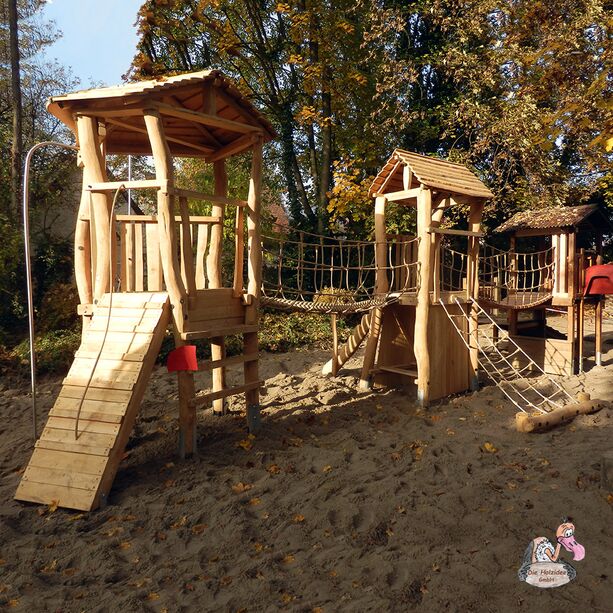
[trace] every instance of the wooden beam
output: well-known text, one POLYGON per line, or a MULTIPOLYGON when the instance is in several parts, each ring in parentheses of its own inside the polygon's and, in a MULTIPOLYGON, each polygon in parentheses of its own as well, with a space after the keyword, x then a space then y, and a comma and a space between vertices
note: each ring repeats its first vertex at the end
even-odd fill
POLYGON ((178 118, 204 125, 244 134, 255 133, 261 133, 263 130, 259 127, 225 119, 209 113, 201 113, 182 108, 180 109, 170 105, 159 103, 154 106, 161 114, 178 118))
POLYGON ((151 180, 118 181, 90 182, 85 187, 88 191, 95 192, 115 191, 122 187, 126 189, 163 189, 167 191, 167 181, 159 181, 156 179, 151 180))
POLYGON ((247 206, 247 201, 235 198, 228 197, 227 195, 217 194, 213 195, 197 191, 178 188, 173 188, 172 193, 180 197, 185 197, 189 200, 199 200, 208 201, 213 203, 220 204, 243 207, 247 206))
MULTIPOLYGON (((167 141, 182 145, 203 153, 207 155, 214 151, 214 147, 205 147, 201 145, 174 137, 166 136, 167 141)), ((125 129, 140 133, 147 134, 147 130, 127 123, 112 119, 106 119, 110 123, 116 125, 125 129)))
POLYGON ((451 235, 471 237, 479 238, 484 236, 484 232, 476 232, 467 230, 451 229, 430 226, 427 230, 427 232, 432 234, 451 235))
POLYGON ((412 199, 418 197, 420 192, 420 188, 413 188, 408 190, 403 190, 395 192, 392 192, 385 194, 386 200, 393 202, 412 199))
POLYGON ((254 135, 250 134, 246 134, 223 147, 208 157, 208 161, 215 162, 237 154, 244 151, 252 146, 255 141, 254 135))
MULTIPOLYGON (((146 224, 158 222, 158 216, 152 215, 117 215, 115 219, 119 222, 125 222, 144 223, 146 224)), ((190 224, 217 224, 221 223, 221 219, 219 217, 209 216, 190 216, 189 218, 190 224)), ((179 216, 175 216, 175 221, 180 222, 182 218, 179 216)))

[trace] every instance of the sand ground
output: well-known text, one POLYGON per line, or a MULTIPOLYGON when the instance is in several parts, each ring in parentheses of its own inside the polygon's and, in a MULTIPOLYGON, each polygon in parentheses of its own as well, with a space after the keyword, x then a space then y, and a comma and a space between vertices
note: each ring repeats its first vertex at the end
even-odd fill
MULTIPOLYGON (((318 374, 328 355, 316 350, 262 356, 261 371, 267 381, 263 401, 263 428, 256 438, 248 438, 243 414, 215 417, 207 410, 199 414, 197 457, 181 462, 176 457, 176 382, 162 367, 155 370, 131 443, 105 509, 86 514, 14 502, 12 497, 31 453, 31 421, 27 389, 0 389, 0 607, 18 611, 325 611, 548 611, 613 611, 612 561, 613 495, 601 482, 601 457, 611 446, 613 412, 609 408, 543 434, 520 434, 513 428, 514 408, 494 386, 441 402, 425 411, 416 408, 413 395, 392 391, 357 394, 358 358, 334 381, 318 374), (554 539, 557 526, 564 516, 573 516, 577 539, 586 547, 586 559, 575 563, 577 580, 559 589, 540 590, 519 581, 516 575, 526 546, 537 535, 554 539)), ((613 400, 613 324, 606 322, 605 364, 563 382, 573 394, 583 388, 595 397, 613 400)), ((42 412, 47 413, 60 387, 60 379, 44 381, 39 389, 42 412)), ((243 401, 234 398, 230 408, 240 412, 243 401)))

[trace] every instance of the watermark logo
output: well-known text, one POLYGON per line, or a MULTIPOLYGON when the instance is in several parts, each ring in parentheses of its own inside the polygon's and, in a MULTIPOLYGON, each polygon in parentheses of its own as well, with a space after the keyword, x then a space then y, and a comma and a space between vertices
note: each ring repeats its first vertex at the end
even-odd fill
POLYGON ((573 580, 576 576, 576 571, 573 566, 559 558, 562 548, 573 555, 573 561, 581 561, 585 555, 585 549, 575 538, 575 527, 569 518, 565 518, 556 531, 556 546, 546 537, 537 537, 530 542, 525 552, 522 565, 518 572, 519 579, 539 588, 546 588, 559 587, 573 580))

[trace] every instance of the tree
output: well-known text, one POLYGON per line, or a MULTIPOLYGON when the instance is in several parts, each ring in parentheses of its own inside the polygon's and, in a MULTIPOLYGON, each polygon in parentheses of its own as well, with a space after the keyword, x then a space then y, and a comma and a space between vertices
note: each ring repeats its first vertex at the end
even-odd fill
POLYGON ((9 48, 11 75, 11 98, 13 119, 12 126, 11 171, 11 211, 14 215, 18 209, 21 189, 23 139, 22 132, 22 107, 19 45, 17 0, 7 0, 8 4, 9 48))

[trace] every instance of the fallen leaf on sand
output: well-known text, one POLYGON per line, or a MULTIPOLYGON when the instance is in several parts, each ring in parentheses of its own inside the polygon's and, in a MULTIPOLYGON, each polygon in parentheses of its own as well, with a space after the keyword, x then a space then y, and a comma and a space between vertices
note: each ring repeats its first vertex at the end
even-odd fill
POLYGON ((147 600, 152 601, 158 600, 160 598, 159 594, 155 592, 152 592, 147 595, 147 600))
POLYGON ((242 482, 239 482, 232 486, 232 490, 236 493, 238 494, 252 489, 254 485, 250 484, 246 484, 242 482))
POLYGON ((482 450, 487 452, 490 453, 496 453, 498 452, 498 448, 496 448, 493 444, 489 442, 485 442, 481 448, 482 450))
POLYGON ((63 572, 62 574, 65 576, 70 577, 76 574, 77 570, 76 568, 66 568, 63 572))
POLYGON ((226 586, 231 584, 233 580, 233 577, 229 576, 225 576, 221 578, 220 583, 221 586, 226 586))
POLYGON ((278 465, 274 464, 272 464, 266 468, 267 472, 268 472, 271 474, 276 474, 280 473, 281 469, 278 465))
POLYGON ((294 514, 293 521, 295 523, 300 523, 305 521, 305 519, 304 515, 300 514, 296 514, 295 516, 294 514))
POLYGON ((59 504, 59 500, 52 500, 48 507, 48 513, 54 513, 57 509, 59 504))
POLYGON ((41 572, 46 573, 51 573, 56 571, 57 567, 57 559, 54 559, 52 562, 45 566, 41 569, 41 572))
POLYGON ((1 566, 5 564, 6 564, 6 560, 2 559, 0 559, 0 566, 1 566))
POLYGON ((431 414, 430 419, 432 422, 437 422, 441 420, 442 418, 442 416, 440 415, 432 415, 431 414))
POLYGON ((613 494, 611 493, 610 492, 607 496, 607 502, 611 505, 613 505, 613 494))
POLYGON ((322 472, 327 473, 332 471, 332 466, 330 465, 326 465, 322 470, 322 472))
POLYGON ((395 452, 390 455, 392 461, 396 462, 400 460, 401 458, 401 457, 400 453, 396 452, 395 452))
POLYGON ((324 613, 324 609, 320 607, 314 607, 311 612, 312 613, 324 613))
POLYGON ((419 461, 423 455, 424 449, 424 448, 420 446, 417 446, 413 448, 413 457, 415 461, 419 461))
POLYGON ((261 499, 256 497, 255 497, 251 499, 250 499, 248 504, 252 506, 256 506, 260 504, 261 504, 261 499))
POLYGON ((338 571, 332 570, 329 572, 329 576, 333 578, 337 577, 338 573, 336 572, 338 571))
POLYGON ((120 543, 120 548, 124 550, 130 549, 132 546, 130 542, 129 541, 125 541, 120 543))
POLYGON ((185 526, 187 522, 187 516, 182 516, 179 520, 171 525, 171 529, 176 529, 185 526))
POLYGON ((289 554, 285 556, 282 561, 285 564, 290 564, 294 562, 295 561, 295 557, 293 554, 289 554))
POLYGON ((8 607, 13 608, 18 606, 19 604, 19 600, 17 599, 12 599, 8 601, 8 607))
POLYGON ((294 601, 294 596, 291 595, 287 593, 283 593, 281 598, 282 600, 285 604, 289 604, 293 599, 294 601))
POLYGON ((207 528, 207 524, 197 524, 192 527, 192 533, 196 535, 199 535, 203 533, 207 528))
POLYGON ((265 548, 263 544, 258 542, 257 542, 253 545, 256 552, 259 553, 265 548))
POLYGON ((167 488, 169 488, 175 485, 176 481, 172 479, 167 479, 164 483, 164 487, 167 488))
POLYGON ((451 428, 449 426, 446 430, 447 435, 449 436, 453 436, 455 435, 455 431, 451 428))
POLYGON ((246 439, 243 440, 238 443, 237 442, 237 446, 242 448, 246 451, 250 450, 253 446, 253 442, 256 438, 254 434, 249 434, 246 439))

